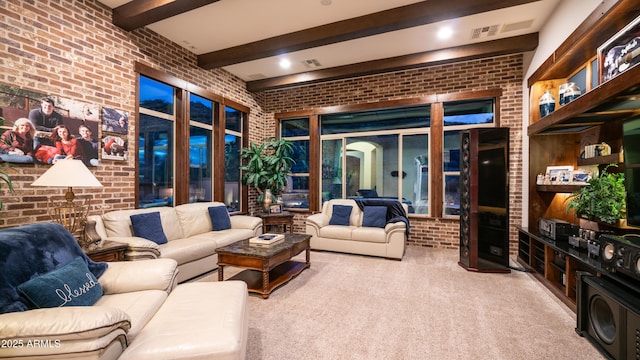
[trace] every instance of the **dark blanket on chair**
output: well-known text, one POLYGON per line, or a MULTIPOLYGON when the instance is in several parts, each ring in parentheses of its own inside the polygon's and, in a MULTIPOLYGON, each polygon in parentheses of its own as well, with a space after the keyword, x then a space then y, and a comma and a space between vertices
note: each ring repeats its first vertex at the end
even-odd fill
POLYGON ((69 263, 77 257, 83 257, 89 269, 97 278, 101 276, 107 268, 107 263, 93 261, 87 257, 71 233, 66 230, 62 225, 55 223, 37 223, 8 229, 0 230, 0 313, 4 313, 29 310, 33 307, 27 299, 19 295, 16 289, 21 284, 33 278, 52 271, 69 263))
POLYGON ((404 222, 406 225, 406 234, 408 237, 410 230, 410 223, 408 219, 405 211, 402 205, 399 201, 390 199, 376 198, 356 198, 355 200, 358 206, 362 210, 364 210, 364 206, 387 206, 386 223, 400 222, 404 222))

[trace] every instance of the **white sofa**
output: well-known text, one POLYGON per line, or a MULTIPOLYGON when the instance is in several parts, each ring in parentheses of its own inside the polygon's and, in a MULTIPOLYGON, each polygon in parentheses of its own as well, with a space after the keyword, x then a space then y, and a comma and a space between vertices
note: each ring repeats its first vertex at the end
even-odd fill
MULTIPOLYGON (((311 236, 310 244, 312 249, 376 256, 395 259, 402 259, 405 249, 407 225, 401 221, 386 224, 384 228, 362 226, 363 218, 363 212, 353 199, 334 199, 324 202, 321 213, 313 214, 306 218, 306 233, 311 236), (329 225, 333 210, 333 205, 344 205, 352 207, 348 226, 340 225, 329 225)), ((407 210, 407 204, 401 204, 406 218, 407 210)))
MULTIPOLYGON (((171 259, 161 259, 107 263, 106 268, 97 279, 103 293, 93 305, 79 306, 45 307, 28 306, 28 301, 14 293, 14 289, 25 280, 43 275, 37 269, 46 264, 57 270, 82 252, 73 236, 57 224, 36 224, 23 227, 40 231, 23 236, 20 229, 0 232, 0 247, 4 254, 0 255, 0 268, 3 272, 2 291, 8 297, 0 300, 4 313, 0 313, 0 359, 137 359, 245 359, 248 338, 247 285, 240 281, 212 282, 198 282, 176 285, 177 263, 171 259), (55 245, 35 254, 31 250, 29 260, 15 256, 40 237, 40 232, 55 240, 55 245)), ((54 289, 43 289, 42 292, 50 292, 54 289)), ((83 296, 79 291, 74 297, 83 296)))
POLYGON ((111 240, 129 244, 128 249, 125 254, 126 260, 132 260, 156 258, 170 258, 177 261, 180 272, 178 276, 178 283, 217 269, 217 258, 216 249, 234 242, 256 236, 262 233, 262 220, 258 217, 243 215, 235 215, 230 217, 231 223, 231 229, 214 231, 208 210, 211 206, 226 206, 219 202, 205 202, 179 205, 174 207, 163 207, 112 211, 101 215, 91 215, 88 219, 96 222, 96 230, 103 240, 111 240), (163 229, 168 242, 160 245, 152 241, 134 236, 130 218, 132 214, 159 212, 163 229))

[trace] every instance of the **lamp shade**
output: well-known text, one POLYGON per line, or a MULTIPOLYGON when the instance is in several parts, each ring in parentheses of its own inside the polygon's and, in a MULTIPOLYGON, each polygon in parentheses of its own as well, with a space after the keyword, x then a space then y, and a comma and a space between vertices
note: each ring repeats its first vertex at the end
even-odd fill
POLYGON ((103 186, 81 160, 69 159, 62 159, 59 160, 35 181, 31 184, 32 186, 55 187, 101 187, 103 186))

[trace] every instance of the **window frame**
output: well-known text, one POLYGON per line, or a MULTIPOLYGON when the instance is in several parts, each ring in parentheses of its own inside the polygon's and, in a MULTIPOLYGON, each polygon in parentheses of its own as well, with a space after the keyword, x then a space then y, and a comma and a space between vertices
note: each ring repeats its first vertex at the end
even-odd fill
MULTIPOLYGON (((225 106, 232 107, 242 113, 242 146, 246 147, 248 143, 248 121, 250 114, 249 107, 173 76, 163 71, 152 68, 137 61, 133 67, 136 74, 136 113, 140 113, 139 101, 140 75, 168 85, 174 87, 175 104, 174 113, 175 117, 174 134, 174 192, 173 206, 189 203, 189 129, 191 125, 190 114, 189 93, 193 94, 214 102, 213 127, 213 176, 212 187, 213 201, 224 203, 224 171, 219 168, 218 164, 224 164, 225 106)), ((240 212, 248 212, 248 188, 244 184, 240 193, 240 212)), ((139 208, 139 185, 138 176, 136 176, 135 187, 135 207, 139 208)), ((140 129, 136 125, 135 142, 136 154, 138 150, 138 138, 140 129)), ((138 175, 139 164, 136 156, 135 165, 135 171, 138 175)))

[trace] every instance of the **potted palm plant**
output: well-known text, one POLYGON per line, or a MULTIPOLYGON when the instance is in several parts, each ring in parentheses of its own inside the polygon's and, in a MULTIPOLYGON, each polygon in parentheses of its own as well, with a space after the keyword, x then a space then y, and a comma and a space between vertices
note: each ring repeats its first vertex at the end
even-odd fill
POLYGON ((583 219, 614 225, 621 219, 626 218, 626 194, 624 182, 624 173, 611 173, 607 170, 613 166, 618 166, 614 164, 608 164, 600 175, 587 181, 588 185, 581 188, 568 197, 567 211, 574 210, 577 216, 583 219))
POLYGON ((264 142, 260 145, 250 142, 249 147, 241 149, 241 159, 244 160, 244 165, 240 166, 242 172, 242 183, 255 188, 259 194, 256 203, 263 204, 265 200, 272 201, 271 196, 279 195, 287 183, 287 175, 295 161, 289 156, 293 150, 291 142, 285 139, 279 139, 272 137, 264 139, 264 142))

